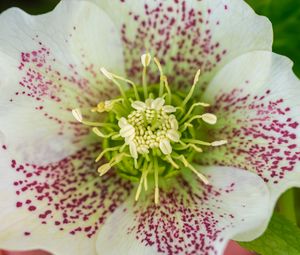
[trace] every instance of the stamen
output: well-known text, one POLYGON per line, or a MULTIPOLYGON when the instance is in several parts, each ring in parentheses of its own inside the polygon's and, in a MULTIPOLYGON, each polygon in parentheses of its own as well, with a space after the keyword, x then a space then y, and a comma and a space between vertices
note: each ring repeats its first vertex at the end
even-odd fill
POLYGON ((172 158, 170 155, 166 155, 165 160, 169 162, 175 169, 179 169, 178 163, 177 165, 176 163, 172 158))
POLYGON ((148 181, 147 177, 149 172, 151 171, 152 167, 152 162, 150 162, 148 167, 146 171, 145 170, 144 179, 144 188, 146 192, 148 189, 148 183, 147 179, 148 181))
POLYGON ((134 158, 134 166, 137 170, 139 168, 138 165, 138 163, 137 158, 134 158))
POLYGON ((98 173, 99 171, 100 176, 102 176, 110 170, 112 166, 111 166, 110 162, 108 163, 106 163, 102 165, 98 168, 98 173))
POLYGON ((121 94, 125 101, 128 101, 128 99, 126 95, 125 91, 123 87, 119 82, 115 80, 113 74, 109 72, 104 68, 103 67, 101 68, 100 69, 104 76, 110 80, 118 87, 121 94))
POLYGON ((201 145, 207 146, 211 146, 211 143, 195 139, 182 139, 183 142, 191 143, 201 145))
POLYGON ((72 113, 75 119, 79 122, 88 126, 101 127, 109 128, 110 127, 116 127, 118 126, 112 123, 104 123, 96 122, 84 121, 81 113, 80 109, 77 108, 72 110, 72 113))
POLYGON ((201 115, 196 115, 191 118, 184 124, 183 129, 181 129, 182 133, 186 129, 191 122, 197 119, 201 119, 205 122, 211 125, 212 125, 216 124, 217 120, 217 117, 213 114, 209 113, 205 113, 201 115))
POLYGON ((162 97, 164 90, 164 76, 163 71, 161 65, 159 61, 156 57, 154 57, 154 61, 157 66, 160 73, 160 84, 159 93, 159 97, 162 97))
POLYGON ((128 123, 126 119, 127 118, 121 117, 118 122, 118 126, 121 128, 126 127, 124 126, 128 125, 128 123))
POLYGON ((118 99, 112 100, 107 100, 103 102, 98 103, 98 105, 90 110, 93 112, 97 112, 100 113, 107 112, 111 111, 113 108, 115 103, 122 102, 124 101, 123 98, 118 99))
POLYGON ((151 61, 151 55, 148 53, 144 54, 141 56, 141 61, 143 66, 145 67, 149 66, 149 65, 151 61))
POLYGON ((147 77, 147 69, 151 62, 151 56, 148 52, 140 57, 143 66, 142 81, 143 92, 141 92, 133 81, 109 72, 104 68, 100 69, 103 75, 117 86, 121 94, 117 99, 102 101, 90 110, 95 113, 106 113, 106 123, 85 121, 80 109, 73 109, 72 113, 75 119, 79 122, 92 127, 92 131, 103 140, 103 150, 94 161, 99 162, 105 155, 109 162, 102 165, 97 169, 101 177, 116 165, 120 164, 119 174, 124 177, 138 182, 134 201, 138 201, 143 189, 148 191, 148 175, 153 173, 154 183, 154 203, 159 204, 159 176, 170 177, 178 174, 183 166, 193 172, 203 183, 208 184, 207 178, 196 169, 187 159, 192 160, 195 153, 203 153, 202 146, 210 146, 214 147, 226 144, 226 140, 209 142, 198 140, 199 134, 197 125, 201 120, 213 126, 217 121, 217 117, 211 113, 203 113, 194 109, 198 107, 208 107, 209 103, 195 102, 193 98, 200 75, 200 69, 195 75, 193 84, 184 99, 181 94, 176 92, 172 95, 167 78, 164 74, 161 64, 158 59, 154 57, 154 62, 159 70, 160 78, 159 86, 148 90, 147 77), (132 85, 131 91, 126 91, 128 85, 132 85), (140 175, 140 180, 136 177, 140 175))
POLYGON ((133 126, 129 124, 125 126, 120 129, 120 135, 125 138, 132 138, 129 140, 132 140, 133 139, 135 134, 135 130, 133 126))
POLYGON ((215 141, 210 144, 213 146, 219 146, 227 144, 227 140, 221 140, 219 141, 215 141))
POLYGON ((112 140, 118 140, 122 139, 119 133, 116 134, 112 136, 111 137, 112 140))
POLYGON ((101 132, 98 128, 94 127, 93 129, 92 127, 92 131, 98 136, 104 138, 109 138, 119 133, 115 132, 112 132, 108 134, 105 134, 101 132))
POLYGON ((195 107, 200 106, 205 107, 209 107, 210 105, 206 103, 198 102, 199 103, 194 103, 190 108, 189 110, 183 117, 180 121, 180 123, 182 123, 186 121, 191 114, 195 107))
POLYGON ((173 147, 177 150, 185 150, 189 148, 191 148, 197 152, 201 153, 202 152, 204 151, 199 147, 194 144, 189 143, 187 144, 186 144, 182 142, 181 143, 179 146, 175 146, 173 147))
POLYGON ((147 66, 150 64, 151 60, 151 55, 148 53, 144 54, 143 54, 141 58, 141 61, 144 68, 143 69, 142 81, 144 93, 144 99, 147 99, 148 97, 147 79, 146 77, 147 73, 147 66))
POLYGON ((168 113, 172 113, 176 112, 176 108, 170 105, 167 105, 163 106, 163 108, 164 112, 168 113))
POLYGON ((184 124, 180 129, 180 132, 184 132, 187 128, 193 128, 193 125, 191 123, 187 122, 185 123, 184 124))
POLYGON ((158 165, 157 159, 155 157, 154 166, 154 171, 155 187, 155 199, 154 197, 155 204, 158 204, 159 202, 159 188, 158 173, 159 170, 158 165))
POLYGON ((165 100, 162 98, 159 97, 154 100, 153 101, 151 104, 151 108, 155 109, 157 111, 161 110, 165 103, 165 100))
POLYGON ((140 101, 135 101, 131 104, 132 108, 133 108, 140 111, 145 110, 146 110, 147 107, 145 103, 140 101))
POLYGON ((86 121, 82 121, 81 123, 88 126, 101 127, 108 128, 106 129, 113 128, 117 128, 117 125, 112 123, 104 123, 96 122, 86 121))
POLYGON ((144 175, 142 175, 140 179, 140 180, 136 193, 135 197, 135 201, 138 201, 142 188, 142 184, 144 179, 144 175))
POLYGON ((107 163, 103 165, 98 168, 98 172, 100 173, 100 176, 102 176, 108 172, 112 167, 120 162, 125 157, 130 157, 130 155, 126 153, 123 153, 119 154, 112 158, 109 163, 107 163))
POLYGON ((194 92, 196 85, 199 79, 200 73, 201 73, 200 69, 199 69, 196 74, 194 78, 194 81, 192 86, 188 94, 182 103, 181 106, 185 106, 188 102, 192 96, 194 92))
POLYGON ((169 87, 167 77, 165 76, 163 76, 163 79, 165 87, 167 91, 167 100, 166 100, 168 104, 171 104, 172 96, 171 91, 169 87))
POLYGON ((178 123, 174 114, 168 114, 177 110, 172 105, 164 105, 165 100, 159 97, 155 99, 148 98, 145 102, 139 101, 132 101, 131 106, 134 110, 127 117, 127 119, 123 117, 119 120, 118 124, 120 128, 119 135, 125 138, 125 141, 129 146, 130 153, 132 154, 133 158, 137 159, 139 153, 146 157, 150 149, 159 148, 166 155, 172 152, 171 142, 179 142, 181 134, 178 131, 178 123))
POLYGON ((170 124, 172 129, 174 130, 178 130, 179 127, 178 122, 175 116, 174 115, 170 115, 170 124))
POLYGON ((202 140, 190 139, 182 139, 183 142, 189 142, 195 144, 207 146, 212 146, 214 147, 223 145, 227 143, 227 140, 223 140, 211 142, 212 143, 201 141, 202 140))
POLYGON ((77 121, 82 123, 83 118, 81 113, 80 109, 76 108, 77 109, 73 109, 72 112, 72 113, 74 117, 77 121))
POLYGON ((107 148, 102 151, 95 160, 95 162, 97 162, 101 160, 102 158, 107 152, 120 150, 121 146, 114 146, 116 147, 107 148))
POLYGON ((140 99, 137 88, 136 84, 130 80, 127 79, 122 77, 115 74, 110 74, 115 78, 125 82, 129 84, 133 87, 134 93, 137 100, 141 100, 140 99))
POLYGON ((197 175, 199 179, 205 183, 206 185, 210 183, 209 182, 206 177, 197 171, 186 159, 183 155, 179 155, 181 156, 173 156, 177 159, 181 161, 184 165, 184 166, 188 168, 197 175))
POLYGON ((168 138, 173 141, 175 142, 179 142, 180 138, 180 133, 176 130, 170 129, 172 130, 168 130, 166 134, 167 138, 168 138))
POLYGON ((163 154, 167 155, 171 154, 172 150, 171 144, 170 143, 168 139, 162 139, 159 144, 159 147, 163 154))
POLYGON ((152 166, 152 165, 151 161, 148 166, 147 168, 146 162, 144 165, 142 170, 142 174, 140 180, 136 193, 135 197, 135 201, 138 201, 142 188, 142 184, 144 184, 144 188, 146 192, 148 188, 147 177, 148 173, 152 166))
POLYGON ((136 146, 134 142, 130 142, 129 145, 129 150, 132 157, 132 158, 137 159, 138 157, 137 147, 136 146))
POLYGON ((113 80, 113 77, 111 73, 107 71, 103 66, 101 69, 100 67, 100 70, 105 77, 110 80, 113 80))
POLYGON ((209 124, 213 125, 216 124, 217 120, 217 117, 213 114, 209 113, 205 113, 200 116, 202 116, 202 120, 209 124))

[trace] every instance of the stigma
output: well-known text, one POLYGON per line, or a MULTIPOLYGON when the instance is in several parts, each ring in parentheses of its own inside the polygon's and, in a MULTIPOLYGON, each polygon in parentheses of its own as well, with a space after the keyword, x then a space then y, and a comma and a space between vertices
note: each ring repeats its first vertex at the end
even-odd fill
POLYGON ((102 139, 102 150, 95 160, 98 162, 105 157, 107 162, 99 166, 98 171, 101 177, 113 168, 122 176, 138 183, 135 197, 138 201, 143 188, 147 193, 149 179, 153 180, 154 196, 154 203, 159 204, 159 192, 160 178, 170 178, 184 171, 192 171, 204 185, 210 184, 208 178, 193 167, 193 160, 208 146, 214 147, 226 144, 228 140, 203 141, 198 138, 199 129, 203 124, 209 126, 217 124, 217 117, 212 113, 204 111, 210 104, 198 101, 194 94, 200 75, 200 69, 196 72, 192 86, 186 94, 176 92, 172 93, 162 67, 158 59, 153 57, 154 62, 158 69, 160 77, 159 84, 147 85, 147 69, 153 59, 148 52, 141 56, 143 72, 141 85, 137 85, 130 80, 112 73, 104 68, 100 70, 105 77, 116 85, 120 92, 120 97, 99 103, 91 109, 91 114, 106 114, 105 122, 92 122, 84 119, 79 109, 73 109, 72 113, 76 120, 90 127, 93 133, 102 139), (131 89, 126 88, 129 83, 131 89))

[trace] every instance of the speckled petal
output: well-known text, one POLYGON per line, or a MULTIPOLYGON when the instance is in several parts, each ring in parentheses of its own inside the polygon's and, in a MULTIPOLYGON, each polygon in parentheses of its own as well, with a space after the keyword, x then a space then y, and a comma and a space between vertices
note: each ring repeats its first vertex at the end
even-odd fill
POLYGON ((91 145, 55 163, 40 165, 35 165, 15 160, 13 151, 1 149, 0 166, 0 202, 1 206, 0 215, 0 249, 18 250, 43 249, 57 255, 80 255, 84 254, 96 255, 95 243, 98 231, 106 222, 108 215, 115 211, 128 197, 132 187, 131 183, 122 179, 112 171, 100 178, 96 170, 98 165, 94 164, 94 159, 100 148, 96 145, 91 145))
MULTIPOLYGON (((113 21, 117 24, 121 33, 125 52, 125 63, 128 77, 141 83, 141 67, 140 58, 141 54, 147 51, 156 56, 161 61, 164 71, 168 77, 172 87, 185 86, 191 86, 196 72, 201 69, 200 81, 204 87, 206 82, 225 64, 235 57, 243 53, 254 50, 271 50, 272 42, 272 29, 271 24, 266 18, 256 15, 252 9, 242 0, 159 0, 155 1, 141 0, 91 0, 99 5, 111 16, 113 21)), ((150 76, 152 82, 160 80, 158 70, 151 67, 150 76)))
POLYGON ((209 178, 210 185, 204 185, 193 175, 186 175, 185 178, 180 177, 175 180, 167 187, 160 189, 160 204, 156 206, 153 202, 153 194, 151 189, 146 197, 142 198, 135 204, 129 200, 115 211, 98 234, 97 249, 99 254, 115 255, 120 251, 127 255, 133 255, 138 254, 145 255, 166 254, 170 255, 183 254, 222 255, 228 240, 239 233, 257 226, 266 218, 268 211, 269 194, 266 186, 261 179, 254 174, 236 169, 223 167, 204 167, 199 169, 209 178))
POLYGON ((13 8, 2 13, 0 17, 0 74, 1 78, 0 87, 1 91, 0 96, 0 143, 14 148, 24 160, 37 163, 55 160, 61 158, 74 151, 81 141, 89 134, 88 129, 76 121, 70 111, 75 108, 87 109, 96 105, 99 101, 116 94, 117 92, 100 72, 100 67, 104 66, 117 73, 122 73, 123 63, 121 44, 118 33, 107 15, 95 5, 86 1, 67 1, 60 3, 53 12, 38 16, 30 16, 19 9, 13 8))
MULTIPOLYGON (((276 201, 280 194, 290 187, 300 186, 300 119, 299 115, 300 109, 299 101, 300 95, 300 80, 292 73, 292 62, 286 58, 266 51, 256 51, 238 57, 222 69, 209 86, 203 99, 213 105, 212 111, 218 116, 219 121, 212 133, 212 137, 224 139, 228 141, 227 145, 220 146, 205 154, 199 160, 205 164, 219 164, 238 167, 257 173, 265 182, 270 189, 272 205, 270 209, 271 214, 276 201)), ((258 231, 254 235, 259 235, 258 231)), ((266 223, 261 230, 265 228, 266 223)))

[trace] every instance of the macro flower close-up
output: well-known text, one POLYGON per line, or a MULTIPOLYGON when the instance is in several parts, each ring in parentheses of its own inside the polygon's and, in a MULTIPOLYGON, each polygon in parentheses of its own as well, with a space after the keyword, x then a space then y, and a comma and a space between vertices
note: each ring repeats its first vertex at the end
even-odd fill
MULTIPOLYGON (((258 15, 244 0, 61 0, 53 10, 45 14, 31 15, 18 8, 9 8, 0 14, 0 196, 0 249, 21 251, 42 249, 55 255, 150 254, 222 255, 229 241, 250 242, 271 231, 268 227, 274 211, 281 211, 283 203, 277 202, 280 196, 292 187, 300 187, 300 106, 300 82, 292 70, 293 64, 289 58, 272 52, 273 36, 272 24, 266 17, 258 15)), ((254 245, 249 250, 268 255, 254 245)))

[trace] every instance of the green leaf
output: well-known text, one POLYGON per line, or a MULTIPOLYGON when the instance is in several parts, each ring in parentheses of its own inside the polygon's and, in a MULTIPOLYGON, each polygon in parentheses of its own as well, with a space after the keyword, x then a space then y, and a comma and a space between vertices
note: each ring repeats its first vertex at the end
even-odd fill
POLYGON ((251 242, 239 242, 239 244, 248 249, 256 252, 262 255, 300 255, 300 230, 298 227, 288 220, 276 213, 275 212, 267 229, 263 235, 257 239, 251 242))
POLYGON ((18 7, 22 9, 31 14, 39 14, 44 13, 50 11, 58 4, 59 0, 28 0, 24 1, 16 0, 1 0, 0 3, 0 13, 5 10, 11 7, 18 7))
POLYGON ((280 54, 285 55, 292 59, 295 63, 294 70, 300 78, 300 53, 299 49, 300 41, 300 35, 299 31, 300 21, 300 7, 299 0, 246 0, 258 14, 266 16, 270 19, 273 25, 274 33, 274 40, 273 51, 280 54))

